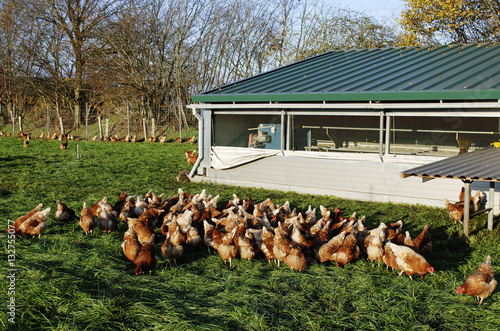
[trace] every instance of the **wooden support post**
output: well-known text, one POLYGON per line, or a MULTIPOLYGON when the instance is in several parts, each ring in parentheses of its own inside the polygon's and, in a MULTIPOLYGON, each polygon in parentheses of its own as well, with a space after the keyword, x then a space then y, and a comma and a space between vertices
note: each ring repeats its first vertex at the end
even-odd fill
POLYGON ((148 139, 147 132, 147 119, 145 118, 143 118, 143 122, 144 138, 145 143, 148 139))
POLYGON ((103 134, 102 127, 101 118, 102 117, 98 116, 98 124, 99 128, 100 140, 104 139, 103 138, 103 134))
POLYGON ((493 231, 493 221, 494 205, 495 197, 494 199, 495 193, 495 182, 490 182, 489 189, 488 204, 491 209, 488 213, 488 229, 489 231, 493 231))
POLYGON ((110 119, 106 118, 106 122, 105 137, 109 137, 109 120, 110 119))
POLYGON ((471 182, 470 180, 466 180, 464 181, 465 185, 464 204, 464 213, 463 217, 464 233, 467 239, 468 237, 469 239, 469 226, 470 206, 470 202, 469 204, 470 198, 470 188, 471 182))
POLYGON ((63 120, 62 117, 59 117, 61 135, 63 135, 64 137, 65 133, 63 124, 63 120))
POLYGON ((21 132, 23 131, 22 122, 22 116, 20 116, 18 117, 19 123, 19 131, 21 132))

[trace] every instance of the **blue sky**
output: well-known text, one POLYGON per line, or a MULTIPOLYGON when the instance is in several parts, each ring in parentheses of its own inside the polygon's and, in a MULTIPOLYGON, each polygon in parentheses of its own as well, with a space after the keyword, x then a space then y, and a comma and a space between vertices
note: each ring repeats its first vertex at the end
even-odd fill
POLYGON ((401 12, 404 8, 404 0, 338 0, 330 0, 334 3, 340 3, 341 6, 345 6, 349 7, 354 10, 357 10, 365 12, 377 18, 384 19, 388 19, 395 18, 399 17, 401 12))

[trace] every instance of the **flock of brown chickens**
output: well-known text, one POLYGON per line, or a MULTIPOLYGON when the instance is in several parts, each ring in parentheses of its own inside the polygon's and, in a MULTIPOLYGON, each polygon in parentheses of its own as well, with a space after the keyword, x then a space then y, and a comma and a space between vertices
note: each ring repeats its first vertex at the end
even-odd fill
MULTIPOLYGON (((377 228, 367 229, 364 224, 365 217, 357 218, 356 212, 345 218, 337 207, 332 211, 320 205, 321 218, 317 218, 315 209, 310 206, 306 212, 291 209, 288 201, 282 204, 274 204, 270 199, 254 204, 251 198, 243 199, 235 195, 225 206, 217 207, 219 196, 212 197, 204 191, 198 194, 189 194, 180 189, 177 194, 167 198, 150 191, 144 196, 121 194, 115 204, 111 205, 105 197, 88 208, 84 202, 80 218, 80 225, 86 234, 91 233, 96 226, 102 231, 108 233, 118 229, 118 219, 128 224, 121 247, 125 256, 136 265, 135 274, 153 270, 158 262, 156 243, 159 232, 166 237, 161 246, 161 253, 174 262, 181 258, 186 250, 204 244, 217 252, 225 262, 229 260, 229 268, 232 268, 232 260, 237 258, 250 260, 261 256, 280 265, 284 263, 294 270, 303 271, 308 264, 332 262, 339 266, 343 266, 360 258, 366 258, 373 262, 383 263, 411 277, 416 273, 423 278, 425 274, 434 272, 434 268, 429 264, 424 256, 432 250, 432 243, 427 224, 418 236, 412 238, 408 231, 403 231, 402 220, 389 224, 381 223, 377 228)), ((492 270, 482 266, 455 292, 478 296, 482 301, 493 292, 496 285, 492 270)), ((13 226, 17 235, 41 235, 47 226, 47 220, 50 208, 41 211, 41 204, 28 214, 17 219, 13 226)), ((77 219, 76 213, 64 203, 57 201, 56 221, 66 222, 77 219)), ((492 264, 489 257, 485 264, 492 264)))
MULTIPOLYGON (((53 133, 52 135, 46 135, 42 132, 38 135, 38 139, 60 140, 61 144, 61 149, 66 149, 68 144, 68 140, 74 140, 78 138, 73 135, 53 133), (61 142, 65 139, 65 143, 61 142)), ((96 134, 88 139, 94 141, 124 142, 134 142, 138 141, 136 135, 127 135, 120 139, 116 133, 114 136, 106 136, 99 138, 96 134)), ((165 136, 159 136, 157 137, 149 136, 147 140, 152 143, 157 142, 162 143, 166 143, 170 140, 165 136)), ((28 148, 31 138, 31 134, 20 131, 19 136, 24 139, 23 147, 28 148)), ((193 136, 186 139, 185 141, 193 144, 194 144, 197 136, 193 136)), ((1 129, 0 131, 0 136, 4 136, 11 137, 12 133, 8 131, 5 135, 1 129)), ((185 142, 181 137, 174 138, 174 140, 180 143, 185 142)))

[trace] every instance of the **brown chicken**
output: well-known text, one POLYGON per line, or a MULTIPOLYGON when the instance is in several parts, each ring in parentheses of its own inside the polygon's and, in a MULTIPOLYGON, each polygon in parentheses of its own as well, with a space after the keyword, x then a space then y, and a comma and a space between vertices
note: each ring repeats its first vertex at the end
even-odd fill
POLYGON ((32 216, 40 210, 43 205, 44 204, 40 203, 35 208, 25 215, 21 216, 18 218, 16 220, 7 230, 7 231, 10 229, 14 229, 15 233, 14 232, 15 235, 19 234, 18 231, 18 229, 21 224, 32 216))
POLYGON ((138 219, 136 218, 132 218, 134 219, 128 219, 128 223, 129 227, 132 227, 135 233, 140 244, 143 245, 147 243, 154 243, 154 236, 155 238, 154 232, 152 229, 138 219))
POLYGON ((411 279, 414 274, 419 274, 423 278, 426 273, 434 273, 434 268, 428 263, 424 257, 408 247, 394 244, 389 241, 385 246, 384 264, 385 263, 395 269, 401 270, 400 275, 405 272, 411 279))
POLYGON ((281 221, 274 230, 275 232, 273 246, 273 252, 278 263, 278 268, 280 265, 281 260, 284 262, 287 255, 290 251, 290 248, 292 244, 291 240, 288 239, 283 229, 281 221))
POLYGON ((126 198, 125 202, 120 211, 119 216, 120 220, 124 221, 122 222, 127 222, 128 217, 129 218, 136 218, 135 209, 135 202, 134 197, 130 196, 126 198))
POLYGON ((103 232, 108 233, 112 232, 118 228, 116 217, 117 216, 116 212, 112 210, 112 206, 106 202, 98 201, 98 207, 97 211, 99 220, 98 221, 98 226, 103 232))
POLYGON ((144 271, 148 269, 151 274, 152 269, 156 267, 158 261, 158 257, 156 254, 156 249, 153 243, 147 243, 142 245, 140 251, 137 256, 134 262, 136 265, 135 271, 136 275, 140 274, 144 271))
MULTIPOLYGON (((232 261, 237 255, 237 249, 234 244, 234 238, 237 228, 238 227, 234 227, 230 232, 227 232, 222 236, 221 241, 217 248, 217 251, 225 263, 229 260, 229 269, 232 269, 232 261)), ((214 231, 215 234, 215 228, 214 231)))
POLYGON ((366 253, 368 257, 371 262, 378 261, 379 263, 383 261, 384 249, 386 234, 385 230, 387 227, 385 223, 380 223, 379 227, 371 230, 369 232, 362 245, 366 247, 366 253))
POLYGON ((93 229, 96 225, 96 222, 94 216, 92 215, 87 207, 85 202, 84 201, 81 213, 80 222, 79 224, 86 234, 90 233, 92 234, 93 229))
POLYGON ((187 141, 191 143, 194 143, 195 141, 196 136, 193 136, 187 139, 187 141))
POLYGON ((98 201, 90 207, 88 208, 90 212, 94 217, 98 217, 98 215, 99 203, 102 202, 107 203, 107 197, 105 197, 98 201))
POLYGON ((295 270, 302 271, 306 268, 307 264, 307 259, 304 252, 305 248, 303 246, 296 244, 291 244, 289 250, 284 259, 284 261, 291 269, 295 270))
POLYGON ((266 227, 262 227, 262 242, 260 248, 266 257, 269 263, 270 262, 276 259, 276 257, 274 253, 274 233, 266 227))
POLYGON ((66 150, 68 146, 68 140, 66 139, 67 140, 63 143, 64 142, 60 142, 60 149, 62 150, 66 150))
POLYGON ((198 154, 194 154, 195 151, 188 152, 190 151, 184 151, 184 153, 187 159, 188 165, 191 164, 195 164, 195 163, 198 158, 198 154))
POLYGON ((70 208, 64 203, 63 203, 58 200, 56 201, 57 205, 57 209, 55 213, 55 218, 60 222, 66 222, 74 220, 76 218, 76 214, 74 210, 70 208))
POLYGON ((323 262, 332 261, 333 259, 333 254, 336 253, 341 246, 345 238, 347 233, 345 232, 340 232, 339 234, 333 237, 319 248, 318 255, 320 262, 325 263, 323 262))
POLYGON ((386 238, 387 240, 391 240, 395 238, 400 234, 402 230, 403 224, 402 220, 399 220, 399 221, 391 223, 387 226, 386 231, 386 238))
POLYGON ((41 234, 46 230, 47 226, 47 221, 49 213, 51 209, 50 207, 45 209, 37 212, 20 224, 15 234, 19 234, 23 236, 27 235, 36 236, 36 235, 40 238, 41 234))
MULTIPOLYGON (((445 207, 449 214, 450 218, 454 220, 455 224, 459 223, 463 224, 462 220, 464 212, 464 191, 463 189, 459 196, 460 201, 453 203, 449 202, 449 200, 445 198, 444 201, 445 207)), ((470 213, 474 213, 479 209, 480 205, 484 198, 484 194, 482 191, 478 190, 475 195, 470 197, 470 213)))
MULTIPOLYGON (((124 241, 121 246, 126 257, 136 265, 135 274, 137 275, 147 270, 151 273, 152 269, 157 265, 158 257, 156 254, 156 249, 154 245, 154 234, 151 233, 151 237, 146 241, 141 243, 141 238, 145 234, 139 235, 134 228, 134 226, 141 222, 137 220, 137 222, 129 222, 129 228, 124 235, 124 241)), ((139 232, 143 231, 145 229, 140 227, 139 232)), ((146 238, 142 238, 143 241, 146 238)))
POLYGON ((243 236, 237 237, 237 247, 238 253, 241 259, 246 259, 251 260, 260 252, 260 248, 256 241, 254 232, 250 231, 252 229, 247 229, 243 236))
POLYGON ((426 255, 432 251, 432 242, 431 237, 429 231, 429 226, 425 225, 423 230, 422 231, 417 237, 413 239, 413 241, 416 247, 418 253, 425 256, 426 255))
POLYGON ((458 294, 464 294, 476 297, 479 301, 479 305, 481 305, 484 299, 490 296, 496 288, 497 282, 494 277, 493 270, 491 266, 491 256, 487 256, 486 261, 481 264, 475 272, 468 276, 465 283, 457 287, 456 292, 458 294))
POLYGON ((331 260, 335 261, 337 266, 343 267, 347 264, 355 260, 359 257, 359 253, 360 251, 357 245, 357 238, 351 233, 346 236, 343 241, 341 246, 336 252, 332 254, 331 260))
POLYGON ((182 257, 184 252, 184 245, 186 242, 186 236, 181 230, 175 218, 167 224, 165 224, 166 228, 166 239, 161 248, 162 253, 168 258, 176 263, 176 260, 182 257))
POLYGON ((115 211, 119 214, 120 213, 123 206, 127 200, 128 194, 127 190, 119 195, 117 202, 114 204, 113 209, 115 211))

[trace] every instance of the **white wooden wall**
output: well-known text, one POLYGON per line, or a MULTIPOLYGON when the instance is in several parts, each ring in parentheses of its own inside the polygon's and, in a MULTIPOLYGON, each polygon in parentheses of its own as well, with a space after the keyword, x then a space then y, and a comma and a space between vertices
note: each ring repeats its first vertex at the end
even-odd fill
MULTIPOLYGON (((266 158, 234 168, 223 170, 207 169, 207 177, 197 176, 193 178, 198 181, 209 181, 215 184, 220 184, 280 190, 315 195, 329 195, 349 199, 364 201, 418 204, 439 207, 444 207, 444 197, 453 202, 457 201, 460 190, 463 185, 462 181, 453 179, 434 179, 424 183, 421 178, 414 177, 402 178, 400 172, 420 165, 413 163, 395 162, 386 158, 385 162, 377 161, 347 160, 342 159, 338 160, 307 158, 284 156, 280 155, 266 158)), ((488 200, 489 182, 474 182, 471 188, 473 195, 477 189, 483 190, 488 200)), ((498 215, 499 187, 495 194, 496 204, 494 213, 498 215)), ((432 162, 431 159, 423 157, 423 161, 432 162)))

